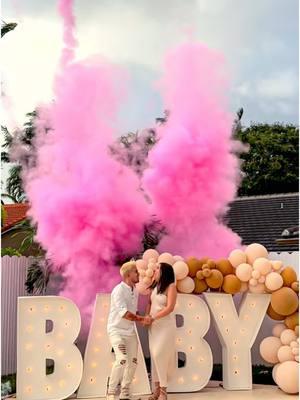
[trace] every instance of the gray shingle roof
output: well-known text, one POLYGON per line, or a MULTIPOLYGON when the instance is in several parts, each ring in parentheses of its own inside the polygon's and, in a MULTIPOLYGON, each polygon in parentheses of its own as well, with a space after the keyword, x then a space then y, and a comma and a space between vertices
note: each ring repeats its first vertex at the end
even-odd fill
POLYGON ((227 225, 242 238, 243 244, 247 245, 255 242, 263 244, 269 251, 299 251, 299 243, 295 244, 280 245, 276 243, 276 239, 279 239, 284 229, 294 226, 299 224, 299 193, 290 193, 288 194, 282 194, 245 197, 238 198, 230 205, 230 209, 225 219, 227 225))

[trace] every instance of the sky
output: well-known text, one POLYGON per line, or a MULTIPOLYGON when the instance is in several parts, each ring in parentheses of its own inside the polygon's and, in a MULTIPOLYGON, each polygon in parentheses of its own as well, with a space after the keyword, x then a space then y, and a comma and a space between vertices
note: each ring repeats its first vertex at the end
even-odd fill
MULTIPOLYGON (((192 32, 193 37, 224 54, 231 75, 230 104, 232 112, 244 107, 243 125, 253 122, 271 122, 298 123, 298 0, 100 0, 75 0, 75 12, 77 23, 77 36, 79 43, 77 58, 84 58, 98 53, 113 62, 124 66, 129 73, 130 89, 126 105, 122 111, 120 133, 124 133, 153 125, 155 118, 163 114, 162 102, 155 88, 155 83, 159 77, 164 55, 168 49, 181 42, 192 32)), ((57 66, 62 44, 62 23, 56 10, 57 4, 55 0, 2 0, 2 19, 6 22, 18 22, 17 28, 3 37, 1 41, 1 67, 3 88, 5 95, 2 122, 11 128, 24 124, 26 113, 32 111, 40 102, 51 101, 53 77, 57 66)))

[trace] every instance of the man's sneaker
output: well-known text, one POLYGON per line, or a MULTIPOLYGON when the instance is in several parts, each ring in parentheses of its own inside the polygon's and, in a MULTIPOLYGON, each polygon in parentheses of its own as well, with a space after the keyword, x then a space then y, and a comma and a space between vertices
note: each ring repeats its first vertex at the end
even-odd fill
POLYGON ((117 400, 117 396, 114 394, 107 394, 106 396, 106 400, 117 400))

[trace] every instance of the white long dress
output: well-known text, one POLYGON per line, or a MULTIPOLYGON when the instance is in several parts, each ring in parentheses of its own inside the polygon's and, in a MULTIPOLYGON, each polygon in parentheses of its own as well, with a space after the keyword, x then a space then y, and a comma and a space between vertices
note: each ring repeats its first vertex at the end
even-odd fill
MULTIPOLYGON (((152 375, 152 382, 160 382, 160 387, 167 387, 171 376, 176 366, 177 357, 175 347, 176 320, 174 312, 153 322, 149 330, 149 345, 151 357, 152 375)), ((150 313, 153 317, 167 305, 167 296, 164 294, 157 294, 157 288, 155 287, 151 295, 151 306, 150 313)))

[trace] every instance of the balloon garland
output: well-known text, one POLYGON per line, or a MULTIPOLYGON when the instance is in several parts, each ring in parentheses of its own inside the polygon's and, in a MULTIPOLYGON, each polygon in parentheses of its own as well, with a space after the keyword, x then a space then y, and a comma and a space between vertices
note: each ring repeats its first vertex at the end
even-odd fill
POLYGON ((192 257, 185 259, 178 255, 173 255, 167 252, 160 254, 154 249, 149 249, 144 252, 142 258, 136 261, 140 278, 137 288, 142 295, 150 292, 149 288, 157 275, 159 263, 164 262, 173 266, 176 279, 177 292, 197 295, 207 291, 226 293, 232 295, 245 292, 256 293, 271 293, 271 301, 266 314, 273 320, 282 322, 275 325, 272 331, 272 336, 267 337, 260 343, 260 353, 263 359, 269 363, 274 364, 272 375, 275 382, 285 393, 298 393, 299 341, 299 284, 295 270, 290 266, 284 266, 281 260, 270 260, 267 249, 260 244, 252 243, 243 250, 235 248, 226 259, 215 260, 207 257, 203 258, 192 257))

